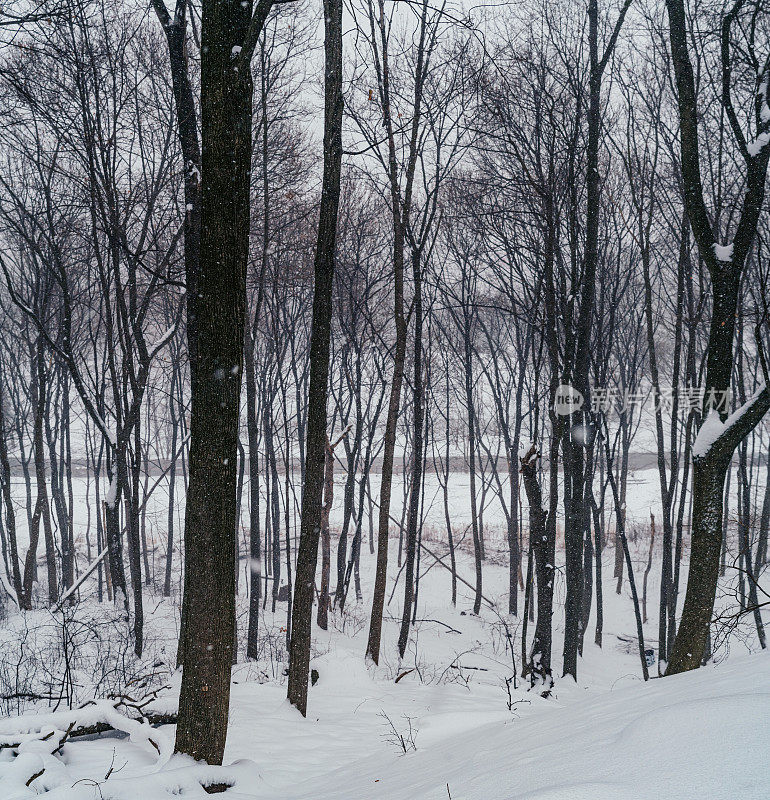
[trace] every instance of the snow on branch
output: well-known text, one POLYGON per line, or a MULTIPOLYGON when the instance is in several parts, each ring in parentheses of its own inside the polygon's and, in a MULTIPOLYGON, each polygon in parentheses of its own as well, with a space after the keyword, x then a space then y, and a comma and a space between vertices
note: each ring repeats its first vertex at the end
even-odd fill
POLYGON ((710 410, 700 429, 693 445, 692 456, 694 461, 702 460, 714 452, 729 457, 740 442, 755 427, 770 408, 770 392, 764 383, 750 399, 735 411, 723 422, 714 408, 710 410))
POLYGON ((751 157, 757 157, 761 152, 770 142, 770 132, 766 131, 757 136, 756 138, 748 142, 747 147, 747 151, 751 157))

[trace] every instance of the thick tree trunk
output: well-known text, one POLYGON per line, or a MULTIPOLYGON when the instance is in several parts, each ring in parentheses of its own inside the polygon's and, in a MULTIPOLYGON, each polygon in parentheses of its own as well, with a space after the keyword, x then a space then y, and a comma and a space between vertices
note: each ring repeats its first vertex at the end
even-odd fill
POLYGON ((728 464, 715 460, 699 460, 693 463, 693 509, 691 554, 685 603, 666 674, 672 674, 700 667, 705 650, 715 598, 722 538, 723 487, 728 464))
MULTIPOLYGON (((749 153, 731 102, 731 26, 739 9, 738 4, 723 17, 721 31, 722 102, 745 166, 744 188, 733 239, 728 248, 721 249, 704 200, 698 137, 698 104, 694 74, 688 47, 688 29, 683 0, 666 0, 669 22, 670 44, 676 82, 680 128, 681 158, 685 206, 700 254, 710 273, 712 284, 712 313, 706 357, 706 413, 711 392, 729 391, 733 367, 733 342, 738 308, 741 274, 755 239, 759 217, 764 203, 766 177, 770 148, 767 143, 749 153)), ((681 622, 673 646, 666 674, 672 674, 699 667, 706 651, 719 571, 719 560, 722 538, 723 489, 732 454, 742 439, 750 433, 770 407, 770 391, 766 384, 763 391, 752 399, 749 407, 712 442, 701 440, 693 450, 693 512, 690 568, 681 622)), ((756 137, 766 136, 770 124, 766 92, 760 89, 755 106, 756 137)), ((767 86, 767 66, 758 68, 757 86, 767 86)), ((714 427, 713 410, 704 422, 714 427)), ((727 413, 723 411, 719 414, 723 422, 727 413)))
POLYGON ((245 276, 249 237, 249 182, 251 159, 252 85, 249 57, 241 58, 241 45, 248 45, 247 36, 252 20, 251 0, 204 0, 202 14, 201 82, 202 168, 200 267, 197 288, 197 356, 192 379, 189 483, 186 501, 184 603, 180 648, 184 661, 175 749, 213 764, 222 762, 227 730, 235 619, 234 579, 237 445, 245 312, 245 276))

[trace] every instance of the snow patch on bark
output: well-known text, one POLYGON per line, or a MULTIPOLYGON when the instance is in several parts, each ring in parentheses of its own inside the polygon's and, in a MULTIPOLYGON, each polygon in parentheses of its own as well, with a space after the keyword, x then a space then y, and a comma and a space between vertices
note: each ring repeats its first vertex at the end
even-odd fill
POLYGON ((718 260, 722 262, 730 262, 732 259, 734 246, 732 242, 725 245, 714 243, 713 248, 714 252, 718 260))

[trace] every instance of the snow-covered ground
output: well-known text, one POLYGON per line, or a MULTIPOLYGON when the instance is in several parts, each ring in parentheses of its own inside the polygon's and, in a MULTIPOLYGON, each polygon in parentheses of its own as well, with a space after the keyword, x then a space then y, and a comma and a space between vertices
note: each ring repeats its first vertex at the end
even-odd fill
MULTIPOLYGON (((546 700, 521 688, 511 690, 512 710, 499 677, 510 673, 503 654, 489 647, 458 655, 458 642, 472 632, 481 639, 486 623, 456 613, 442 615, 448 624, 466 628, 461 634, 442 634, 436 625, 422 624, 414 652, 424 651, 422 679, 414 672, 395 684, 392 665, 375 671, 365 668, 362 657, 363 636, 328 635, 336 650, 313 660, 322 677, 311 690, 309 715, 305 720, 287 704, 283 685, 249 680, 251 667, 235 667, 226 763, 238 762, 236 786, 225 794, 244 800, 508 800, 525 797, 544 800, 634 800, 663 797, 708 800, 726 797, 763 800, 770 795, 770 766, 766 757, 770 731, 770 660, 766 654, 739 656, 690 674, 641 683, 629 657, 611 636, 602 652, 588 644, 580 682, 558 681, 554 697, 546 700), (406 753, 394 740, 390 726, 405 737, 406 753), (465 666, 454 676, 441 674, 451 663, 465 666), (609 672, 627 669, 629 673, 609 681, 609 672)), ((107 736, 88 741, 74 740, 63 747, 59 766, 26 786, 3 790, 4 775, 14 764, 0 761, 0 795, 6 800, 44 795, 51 800, 159 800, 174 796, 206 796, 187 760, 177 757, 165 762, 141 735, 135 741, 107 736)), ((172 726, 156 732, 171 742, 172 726)), ((10 720, 0 724, 0 734, 15 724, 10 720)))
MULTIPOLYGON (((770 798, 770 765, 765 758, 770 734, 770 660, 758 650, 749 622, 716 652, 716 663, 689 675, 642 682, 632 602, 627 581, 616 595, 612 575, 614 548, 609 544, 603 555, 604 623, 602 646, 594 644, 595 601, 592 608, 577 682, 558 678, 552 695, 546 700, 520 679, 523 618, 507 615, 507 563, 501 512, 491 503, 485 517, 489 547, 484 569, 484 603, 479 616, 472 615, 472 592, 460 583, 456 608, 450 603, 450 574, 426 552, 422 553, 417 617, 405 658, 399 661, 396 646, 404 579, 397 565, 398 541, 392 539, 381 665, 375 668, 364 663, 374 561, 364 542, 361 565, 362 601, 351 598, 344 613, 333 611, 328 632, 314 628, 313 663, 320 679, 310 690, 307 720, 285 702, 285 602, 272 613, 269 605, 260 621, 262 659, 235 665, 226 763, 239 762, 228 780, 236 785, 225 796, 263 800, 464 800, 651 798, 770 798)), ((0 799, 46 796, 50 800, 155 800, 172 796, 206 796, 195 768, 179 756, 168 759, 174 728, 166 725, 153 733, 161 757, 145 731, 69 740, 56 757, 37 741, 25 747, 25 781, 18 780, 19 760, 0 750, 0 799), (26 778, 45 768, 27 787, 26 778)), ((146 593, 148 653, 136 672, 155 670, 174 687, 179 681, 173 670, 178 622, 177 598, 162 599, 152 587, 146 593)), ((629 520, 645 531, 656 502, 656 472, 649 470, 633 475, 629 484, 629 520)), ((426 540, 435 553, 445 555, 443 501, 431 476, 426 495, 426 540)), ((648 586, 649 620, 643 628, 647 647, 656 650, 659 559, 657 545, 648 586)), ((159 488, 148 511, 148 534, 158 548, 156 567, 160 576, 166 497, 159 488)), ((455 474, 452 480, 451 519, 458 535, 467 527, 467 475, 455 474)), ((553 668, 560 675, 563 634, 564 576, 556 569, 553 668)), ((39 628, 23 646, 42 662, 41 630, 55 638, 60 615, 33 611, 30 624, 39 628)), ((18 657, 18 618, 5 620, 4 664, 18 657)), ((631 547, 640 594, 648 543, 646 535, 631 547)), ((473 567, 468 536, 459 553, 458 573, 473 584, 473 567)), ((74 613, 90 620, 105 616, 104 608, 86 597, 74 613)), ((241 635, 245 634, 247 598, 243 580, 238 604, 241 635)), ((0 720, 0 739, 19 730, 19 719, 0 720)), ((332 525, 340 520, 342 491, 338 487, 332 525)), ((75 682, 86 686, 89 676, 75 673, 75 682)), ((87 521, 81 507, 78 516, 81 533, 87 521)), ((172 688, 164 704, 175 704, 172 688)), ((82 502, 85 480, 77 492, 82 502)))

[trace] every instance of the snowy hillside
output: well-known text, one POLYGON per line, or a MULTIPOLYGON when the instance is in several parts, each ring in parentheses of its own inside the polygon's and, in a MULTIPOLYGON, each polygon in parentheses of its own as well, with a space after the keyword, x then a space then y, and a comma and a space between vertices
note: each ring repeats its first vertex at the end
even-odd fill
POLYGON ((770 735, 770 658, 761 655, 737 658, 719 668, 705 668, 695 673, 629 686, 595 697, 579 699, 572 692, 570 701, 534 704, 520 719, 466 727, 473 714, 449 711, 445 706, 426 718, 429 739, 413 753, 393 758, 371 757, 342 764, 338 770, 273 795, 268 789, 257 790, 253 796, 305 800, 321 797, 349 800, 384 797, 388 800, 512 800, 522 798, 545 800, 633 800, 648 798, 767 798, 770 794, 770 766, 764 756, 770 735))
MULTIPOLYGON (((707 800, 729 796, 743 800, 766 799, 770 790, 770 766, 763 756, 770 734, 770 657, 761 654, 736 657, 717 667, 710 666, 693 673, 586 694, 574 686, 558 690, 558 698, 547 700, 523 693, 512 715, 491 691, 471 691, 458 685, 428 686, 411 681, 385 682, 374 679, 355 658, 320 659, 323 678, 313 690, 313 714, 304 722, 285 700, 283 689, 270 684, 247 683, 235 685, 226 761, 239 760, 235 769, 221 771, 237 783, 224 794, 236 800, 383 800, 637 800, 660 797, 707 800), (405 734, 410 718, 414 733, 404 754, 389 735, 384 708, 398 731, 405 734)), ((176 755, 159 770, 156 753, 139 735, 136 742, 108 737, 65 744, 56 771, 57 788, 43 795, 51 800, 159 800, 173 796, 208 796, 194 777, 212 774, 176 755)), ((46 782, 38 778, 28 787, 11 782, 15 762, 0 763, 0 784, 4 800, 36 797, 46 782)), ((6 719, 3 732, 13 724, 6 719)))

